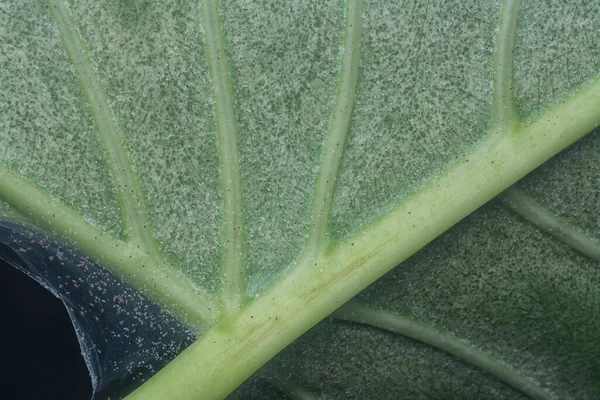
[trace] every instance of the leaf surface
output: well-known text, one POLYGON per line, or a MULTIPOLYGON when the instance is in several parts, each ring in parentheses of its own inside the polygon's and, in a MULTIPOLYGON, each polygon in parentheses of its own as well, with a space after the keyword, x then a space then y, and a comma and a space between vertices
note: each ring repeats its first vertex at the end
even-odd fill
POLYGON ((271 398, 280 398, 302 390, 317 398, 409 398, 572 399, 593 399, 599 396, 598 378, 600 373, 597 312, 600 308, 600 256, 599 224, 590 230, 562 217, 566 210, 598 207, 600 134, 596 132, 547 163, 508 191, 462 221, 428 246, 379 280, 291 345, 234 394, 231 398, 259 398, 266 385, 280 392, 271 398), (534 210, 545 212, 558 222, 559 235, 535 224, 534 210), (583 253, 569 244, 570 228, 589 239, 583 253), (559 183, 563 199, 551 198, 547 185, 559 183), (534 203, 532 208, 516 208, 517 200, 534 203), (574 174, 579 178, 561 182, 560 175, 574 174), (530 195, 541 185, 547 186, 545 191, 530 195))
MULTIPOLYGON (((479 1, 433 3, 394 1, 247 2, 243 1, 22 1, 0 4, 0 40, 3 50, 0 73, 0 143, 0 216, 56 239, 154 303, 196 332, 198 340, 130 399, 168 396, 222 398, 293 340, 390 269, 543 162, 598 126, 600 105, 598 5, 557 2, 479 1)), ((497 291, 522 279, 525 293, 534 283, 550 294, 538 264, 547 258, 559 276, 587 276, 579 283, 595 293, 592 263, 577 253, 595 259, 598 233, 597 134, 570 153, 502 197, 509 212, 497 205, 479 212, 364 293, 358 301, 419 321, 518 368, 552 395, 565 393, 566 371, 533 373, 534 366, 553 357, 556 366, 582 349, 564 350, 553 342, 535 344, 530 364, 505 353, 517 351, 488 333, 519 326, 505 296, 491 306, 506 311, 489 326, 478 320, 471 326, 449 304, 468 309, 492 296, 482 282, 494 281, 497 291), (431 282, 446 275, 453 275, 445 291, 431 282), (530 268, 518 275, 518 263, 530 268), (554 239, 566 244, 554 250, 554 239), (544 381, 556 377, 556 387, 544 381)), ((415 359, 432 348, 349 323, 327 322, 309 337, 347 336, 362 329, 357 345, 378 335, 390 338, 380 352, 415 359)), ((451 367, 456 361, 443 352, 435 355, 444 364, 439 391, 451 383, 460 392, 465 374, 483 375, 471 366, 451 367)), ((548 310, 534 308, 546 300, 539 298, 520 305, 548 317, 562 308, 551 301, 548 310)), ((581 286, 562 288, 562 304, 577 302, 581 286)), ((491 392, 511 397, 504 385, 486 377, 491 392)), ((151 324, 167 320, 157 313, 137 318, 151 324)), ((163 361, 171 360, 173 350, 152 353, 163 361)), ((586 314, 592 315, 596 303, 585 297, 586 314)), ((530 324, 528 336, 540 335, 541 325, 530 324)), ((61 272, 52 268, 45 280, 56 280, 61 272)), ((96 275, 84 273, 90 286, 98 283, 96 275)), ((470 386, 476 393, 489 387, 478 382, 470 386)), ((15 238, 25 229, 13 227, 15 238)))

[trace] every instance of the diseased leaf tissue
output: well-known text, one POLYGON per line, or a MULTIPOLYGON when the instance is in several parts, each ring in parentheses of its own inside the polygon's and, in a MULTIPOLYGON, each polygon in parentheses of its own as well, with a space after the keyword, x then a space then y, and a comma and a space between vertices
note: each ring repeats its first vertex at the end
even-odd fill
POLYGON ((70 308, 79 330, 98 398, 165 399, 400 398, 594 399, 600 397, 600 349, 598 315, 600 308, 600 136, 593 132, 600 122, 600 3, 588 1, 312 1, 106 1, 21 0, 0 2, 0 184, 2 256, 57 292, 70 308), (504 192, 523 176, 590 132, 588 136, 504 192))

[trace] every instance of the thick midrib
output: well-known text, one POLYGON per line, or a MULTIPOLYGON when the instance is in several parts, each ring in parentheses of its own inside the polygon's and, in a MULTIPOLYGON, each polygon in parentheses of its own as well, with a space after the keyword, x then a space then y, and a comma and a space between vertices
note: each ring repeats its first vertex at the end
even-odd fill
POLYGON ((307 253, 315 252, 327 242, 328 225, 336 179, 339 171, 345 142, 350 125, 357 87, 362 34, 362 17, 364 4, 363 0, 348 1, 347 8, 343 52, 336 98, 334 103, 326 141, 324 146, 315 186, 312 208, 309 217, 309 233, 306 249, 307 253))
MULTIPOLYGON (((149 382, 156 383, 167 376, 167 385, 158 385, 162 390, 155 391, 154 398, 166 392, 176 394, 173 389, 193 392, 202 388, 214 395, 231 389, 224 382, 214 392, 214 385, 220 373, 239 384, 239 374, 245 376, 310 326, 333 310, 339 304, 432 239, 465 215, 549 157, 598 125, 597 111, 600 107, 600 82, 595 82, 559 106, 551 109, 507 138, 493 137, 470 153, 474 156, 468 166, 458 163, 449 168, 448 173, 438 178, 389 212, 385 217, 343 242, 318 261, 330 268, 318 273, 308 264, 301 264, 266 294, 275 293, 273 304, 268 296, 262 296, 243 310, 239 315, 224 320, 183 353, 166 371, 149 382), (497 184, 477 185, 483 179, 497 184), (279 319, 270 320, 272 315, 281 315, 279 319), (488 163, 494 159, 498 161, 494 166, 488 163), (200 376, 196 375, 198 370, 206 371, 200 376), (178 367, 183 374, 174 374, 178 367), (408 209, 414 212, 407 218, 408 209), (207 361, 208 365, 195 369, 207 361), (257 310, 268 311, 258 315, 257 310), (224 364, 232 369, 222 369, 224 364), (462 182, 452 186, 450 182, 462 182)), ((27 207, 42 212, 46 212, 46 204, 31 200, 27 207)), ((65 219, 71 219, 61 229, 69 231, 78 216, 65 214, 65 219)), ((143 392, 150 393, 157 387, 150 383, 143 392)))
POLYGON ((534 382, 494 357, 486 354, 471 346, 448 335, 442 333, 430 327, 412 319, 385 311, 377 310, 360 304, 356 302, 350 302, 334 312, 332 316, 338 319, 360 323, 379 328, 408 337, 442 350, 495 376, 509 385, 534 399, 541 400, 548 400, 554 398, 534 382))
POLYGON ((493 122, 494 126, 505 131, 510 131, 519 123, 519 119, 516 113, 515 105, 513 77, 513 59, 516 36, 517 19, 520 7, 521 0, 504 0, 501 7, 499 30, 496 39, 496 46, 494 60, 494 84, 493 111, 494 109, 493 122))
MULTIPOLYGON (((497 39, 494 74, 495 78, 494 83, 494 120, 495 127, 510 134, 520 121, 515 108, 515 94, 513 88, 513 59, 516 34, 517 21, 521 0, 505 0, 502 4, 502 8, 500 16, 500 27, 497 39)), ((539 229, 593 260, 600 261, 600 246, 589 238, 578 229, 564 221, 548 210, 543 207, 523 191, 513 186, 498 197, 507 208, 524 218, 539 229)))
POLYGON ((295 339, 371 283, 420 249, 464 217, 494 197, 548 159, 597 127, 600 122, 600 78, 563 101, 509 133, 495 131, 444 172, 430 181, 417 192, 410 195, 381 218, 314 259, 302 259, 279 281, 242 309, 239 314, 226 317, 206 332, 167 366, 129 396, 128 400, 156 400, 174 395, 186 400, 195 398, 216 399, 224 398, 245 379, 295 339))
POLYGON ((237 130, 232 98, 232 86, 229 78, 225 47, 221 26, 219 19, 217 0, 201 0, 201 13, 203 18, 209 71, 213 86, 213 93, 215 104, 217 131, 217 142, 220 164, 220 178, 224 205, 222 219, 222 244, 221 249, 223 300, 226 309, 232 311, 238 309, 243 302, 245 290, 245 277, 243 273, 243 213, 242 194, 237 137, 237 130))
MULTIPOLYGON (((338 91, 333 120, 322 157, 311 216, 308 244, 304 254, 286 276, 265 293, 245 306, 238 315, 233 315, 219 322, 161 371, 130 395, 128 399, 159 399, 174 393, 186 399, 201 396, 208 399, 223 398, 238 385, 290 342, 376 279, 421 248, 452 225, 552 156, 598 125, 597 111, 600 107, 600 79, 524 126, 518 124, 511 87, 513 41, 508 34, 514 33, 519 2, 507 0, 502 5, 500 33, 496 45, 494 122, 487 138, 466 155, 466 163, 457 163, 387 213, 385 217, 332 248, 323 245, 326 236, 329 207, 327 195, 333 192, 341 151, 330 151, 338 144, 333 139, 337 132, 345 136, 344 122, 334 122, 341 97, 338 91), (194 371, 206 371, 200 378, 194 371)), ((349 12, 356 2, 348 2, 349 12)), ((352 19, 348 14, 347 27, 352 19)))
POLYGON ((93 68, 85 45, 63 0, 47 0, 50 13, 57 25, 63 45, 77 76, 85 99, 89 105, 94 122, 102 144, 107 153, 109 167, 114 181, 115 191, 125 226, 125 240, 139 245, 141 250, 155 256, 159 255, 158 247, 153 235, 140 188, 131 166, 122 135, 120 133, 105 92, 93 68))
POLYGON ((501 194, 498 198, 508 209, 519 215, 543 232, 544 232, 565 244, 589 258, 596 261, 600 261, 600 245, 589 238, 578 228, 572 226, 552 212, 541 205, 537 201, 522 190, 514 186, 501 194))
MULTIPOLYGON (((516 34, 517 21, 521 0, 505 0, 502 4, 502 8, 500 16, 500 27, 497 39, 495 59, 494 78, 494 127, 509 134, 514 131, 520 120, 515 107, 515 94, 513 88, 513 59, 516 34)), ((510 210, 521 216, 539 229, 593 260, 600 261, 600 245, 591 240, 577 228, 564 221, 543 206, 514 185, 499 196, 499 200, 510 210)))

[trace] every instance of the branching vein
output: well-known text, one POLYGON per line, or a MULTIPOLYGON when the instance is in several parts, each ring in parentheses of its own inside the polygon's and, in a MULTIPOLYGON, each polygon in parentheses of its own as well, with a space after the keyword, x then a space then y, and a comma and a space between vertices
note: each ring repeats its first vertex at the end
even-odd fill
POLYGON ((141 192, 131 166, 119 128, 112 113, 108 99, 92 66, 84 43, 64 2, 59 0, 47 0, 50 13, 56 23, 65 50, 73 66, 80 83, 84 97, 88 103, 101 141, 109 158, 109 167, 113 177, 117 196, 125 226, 125 242, 93 226, 74 210, 56 200, 6 167, 0 165, 0 197, 14 208, 33 218, 41 227, 68 240, 85 254, 102 263, 114 273, 142 291, 147 296, 160 304, 194 327, 214 323, 217 318, 218 310, 212 298, 199 290, 191 280, 174 269, 161 253, 152 233, 141 192))
POLYGON ((433 328, 406 317, 393 314, 389 312, 376 310, 351 301, 339 309, 332 315, 338 319, 355 322, 372 326, 405 336, 437 348, 477 367, 495 376, 506 383, 534 399, 545 400, 553 397, 537 384, 492 356, 488 355, 473 347, 457 339, 439 332, 433 328))
POLYGON ((32 218, 39 226, 51 234, 57 234, 66 239, 80 251, 100 263, 129 284, 141 289, 142 293, 172 312, 182 320, 194 327, 215 322, 218 310, 210 297, 201 293, 189 279, 166 265, 162 265, 158 261, 131 244, 125 243, 105 232, 93 226, 80 215, 69 207, 56 200, 5 166, 0 165, 0 198, 25 215, 32 218))
POLYGON ((309 221, 310 225, 307 249, 314 251, 326 244, 326 237, 336 178, 339 170, 346 138, 349 129, 355 98, 361 49, 363 0, 347 1, 346 25, 344 35, 344 45, 337 94, 332 112, 328 135, 324 147, 315 187, 312 208, 309 221))
POLYGON ((125 226, 125 237, 127 241, 132 241, 144 251, 150 254, 159 254, 158 247, 154 238, 146 211, 142 194, 131 166, 124 142, 113 114, 107 97, 101 84, 93 68, 84 43, 63 0, 47 0, 50 12, 57 25, 64 48, 73 66, 80 83, 84 97, 89 105, 96 128, 108 157, 110 170, 114 181, 116 194, 125 226))
POLYGON ((221 184, 224 204, 222 230, 223 239, 222 254, 222 268, 223 298, 226 309, 231 310, 237 309, 243 302, 245 289, 243 269, 243 216, 242 191, 238 155, 237 130, 232 99, 232 88, 228 73, 224 40, 218 14, 217 0, 201 0, 201 9, 205 31, 205 37, 210 74, 213 86, 213 92, 217 124, 217 140, 220 163, 221 184))
POLYGON ((496 41, 496 45, 494 75, 494 122, 497 127, 507 129, 512 128, 518 121, 518 117, 516 113, 514 95, 513 68, 513 57, 516 35, 517 18, 520 6, 520 0, 503 0, 501 9, 499 30, 496 41))
POLYGON ((162 399, 175 396, 181 399, 222 399, 289 343, 360 291, 421 248, 461 219, 491 199, 552 156, 600 125, 600 78, 593 82, 521 126, 517 135, 504 135, 495 131, 465 155, 467 161, 454 163, 443 173, 426 184, 416 193, 407 197, 380 219, 366 226, 352 237, 337 244, 329 251, 301 259, 278 281, 241 309, 235 320, 227 317, 207 331, 165 368, 128 396, 128 400, 162 399), (319 262, 324 268, 311 268, 319 262))
POLYGON ((544 207, 523 191, 513 186, 504 192, 498 197, 507 208, 519 215, 539 229, 593 260, 600 261, 600 244, 591 240, 577 228, 572 226, 544 207))

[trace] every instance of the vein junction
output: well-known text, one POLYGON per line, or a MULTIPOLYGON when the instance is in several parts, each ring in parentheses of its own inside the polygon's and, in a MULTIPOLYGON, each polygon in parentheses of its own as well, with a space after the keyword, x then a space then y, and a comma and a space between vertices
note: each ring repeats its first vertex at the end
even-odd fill
POLYGON ((201 292, 187 276, 179 273, 163 255, 153 235, 141 192, 131 165, 121 133, 112 113, 109 101, 91 64, 87 50, 68 9, 62 0, 47 0, 48 9, 58 28, 64 48, 72 64, 82 89, 82 93, 89 106, 100 138, 108 157, 108 164, 114 180, 115 189, 125 226, 125 236, 123 241, 97 229, 69 207, 55 200, 5 166, 0 166, 0 196, 16 209, 31 217, 44 228, 65 238, 86 254, 105 264, 111 271, 139 289, 147 296, 171 311, 191 326, 196 327, 213 323, 217 317, 219 309, 210 295, 201 292))
MULTIPOLYGON (((380 219, 318 258, 327 268, 313 268, 312 263, 301 262, 262 296, 241 309, 239 313, 208 331, 163 374, 150 381, 145 390, 161 395, 153 384, 164 379, 168 382, 158 386, 169 393, 188 393, 190 399, 215 382, 237 382, 292 340, 294 335, 307 329, 353 295, 426 244, 449 227, 529 171, 598 125, 597 111, 600 107, 600 81, 596 81, 519 129, 516 135, 497 136, 493 134, 470 153, 471 163, 453 165, 380 219), (172 385, 176 376, 181 376, 182 385, 172 385), (211 363, 205 368, 193 368, 205 361, 211 363), (229 339, 226 346, 214 340, 229 339), (198 376, 198 369, 207 372, 198 376)), ((144 275, 137 268, 146 255, 127 245, 116 252, 114 245, 118 240, 100 232, 81 217, 6 168, 0 168, 0 194, 9 204, 41 219, 43 225, 75 242, 84 242, 84 252, 102 260, 108 258, 109 267, 121 271, 123 278, 143 288, 161 282, 154 297, 163 305, 168 298, 177 309, 184 308, 200 320, 214 322, 220 317, 186 279, 175 276, 163 286, 163 279, 170 278, 159 265, 148 266, 144 275), (96 233, 103 239, 97 242, 93 239, 96 233)), ((223 237, 231 243, 224 257, 224 276, 241 275, 241 256, 242 230, 241 200, 236 131, 223 39, 218 18, 217 1, 201 0, 201 10, 205 25, 210 67, 214 86, 225 215, 223 237)), ((317 251, 324 248, 333 190, 351 117, 358 76, 363 1, 348 1, 340 81, 314 193, 307 250, 317 251)), ((77 70, 102 136, 112 157, 111 168, 121 173, 115 175, 135 180, 106 97, 93 70, 88 65, 77 70)), ((68 11, 59 0, 48 0, 75 65, 86 64, 86 52, 68 11)), ((496 67, 496 99, 506 99, 511 90, 507 58, 513 52, 507 40, 505 50, 496 52, 506 57, 496 67)), ((517 1, 503 2, 503 22, 500 38, 515 27, 517 1)), ((226 290, 230 310, 234 309, 243 290, 237 282, 226 290)), ((124 209, 133 210, 140 206, 137 197, 123 195, 124 209)), ((503 102, 497 101, 497 117, 506 122, 515 113, 503 114, 503 102)), ((131 214, 128 226, 145 227, 131 214)), ((134 237, 143 238, 144 232, 138 232, 134 237)), ((226 391, 229 383, 218 389, 226 391)))
MULTIPOLYGON (((520 122, 515 107, 513 68, 513 57, 516 35, 517 21, 521 0, 505 0, 502 4, 502 8, 500 16, 500 29, 497 37, 494 78, 495 92, 494 99, 495 125, 507 134, 516 131, 520 122)), ((572 226, 542 206, 522 190, 513 186, 500 195, 499 200, 509 209, 527 220, 533 225, 579 252, 593 260, 600 261, 600 245, 583 234, 580 229, 572 226)))
POLYGON ((113 115, 108 99, 93 68, 84 43, 64 2, 59 0, 48 0, 49 10, 57 25, 66 52, 72 64, 81 85, 84 97, 88 103, 100 138, 108 157, 108 163, 114 182, 116 194, 125 226, 125 237, 140 246, 141 250, 159 256, 158 246, 152 234, 142 194, 130 162, 122 135, 113 115))

